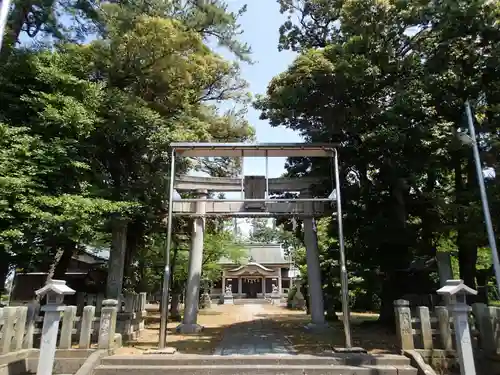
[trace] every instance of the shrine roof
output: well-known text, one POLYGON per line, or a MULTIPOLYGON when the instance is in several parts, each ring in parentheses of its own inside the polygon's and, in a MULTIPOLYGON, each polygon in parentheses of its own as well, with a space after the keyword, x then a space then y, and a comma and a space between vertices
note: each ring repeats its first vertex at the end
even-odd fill
MULTIPOLYGON (((256 263, 263 265, 270 264, 289 264, 290 262, 288 258, 286 257, 282 248, 279 244, 249 244, 244 247, 247 253, 245 261, 256 263)), ((231 260, 226 258, 222 258, 219 262, 219 264, 234 264, 235 262, 231 260)))

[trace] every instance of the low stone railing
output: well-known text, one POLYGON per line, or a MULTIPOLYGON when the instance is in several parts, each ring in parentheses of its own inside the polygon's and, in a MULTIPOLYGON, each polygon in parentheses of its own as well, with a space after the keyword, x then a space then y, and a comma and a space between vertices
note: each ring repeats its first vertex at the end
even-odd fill
MULTIPOLYGON (((4 354, 21 350, 37 347, 42 333, 43 316, 39 316, 39 309, 34 305, 28 306, 6 307, 0 309, 0 354, 4 354)), ((104 336, 101 327, 107 328, 108 324, 104 324, 103 319, 109 319, 109 316, 96 317, 95 310, 95 306, 84 306, 81 316, 77 316, 77 306, 65 306, 62 316, 62 321, 58 336, 57 349, 70 349, 74 348, 85 349, 90 349, 93 343, 98 344, 94 347, 101 349, 110 349, 110 346, 106 340, 99 341, 99 337, 104 336)), ((121 345, 121 337, 116 331, 110 332, 104 334, 116 338, 112 341, 116 347, 121 345)), ((111 318, 116 319, 117 313, 117 309, 114 305, 113 307, 107 307, 111 313, 111 318)))
MULTIPOLYGON (((126 341, 135 339, 140 332, 145 328, 145 319, 147 314, 146 309, 147 293, 125 293, 119 297, 118 301, 117 332, 121 334, 124 341, 126 341)), ((85 306, 94 305, 96 315, 100 315, 102 303, 105 299, 104 294, 100 294, 76 293, 77 303, 77 315, 81 315, 85 306)))
MULTIPOLYGON (((409 300, 396 300, 394 304, 396 319, 396 326, 399 348, 403 351, 416 351, 423 357, 425 361, 434 367, 445 368, 454 367, 456 360, 455 329, 451 315, 446 306, 436 306, 433 311, 424 306, 420 306, 415 309, 416 316, 412 316, 409 300)), ((475 356, 478 360, 493 359, 500 355, 500 307, 489 307, 484 304, 477 303, 472 305, 472 311, 469 316, 469 321, 471 337, 471 344, 474 350, 475 356)), ((490 367, 495 364, 488 363, 490 367)))

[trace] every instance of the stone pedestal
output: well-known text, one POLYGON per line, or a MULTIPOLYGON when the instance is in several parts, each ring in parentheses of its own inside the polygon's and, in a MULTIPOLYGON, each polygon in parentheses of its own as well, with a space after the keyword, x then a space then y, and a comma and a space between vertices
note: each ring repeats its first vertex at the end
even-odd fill
POLYGON ((281 296, 279 290, 277 286, 273 285, 273 289, 271 295, 271 303, 274 305, 279 305, 281 302, 281 296))
POLYGON ((231 291, 231 286, 227 287, 225 292, 223 296, 223 304, 227 304, 230 305, 234 304, 234 302, 233 295, 231 291))
POLYGON ((192 324, 181 323, 180 325, 176 327, 176 331, 177 333, 188 334, 197 333, 201 332, 204 328, 204 327, 196 323, 192 324))
POLYGON ((274 292, 271 296, 271 303, 274 305, 279 305, 281 302, 281 297, 278 293, 274 294, 274 292))

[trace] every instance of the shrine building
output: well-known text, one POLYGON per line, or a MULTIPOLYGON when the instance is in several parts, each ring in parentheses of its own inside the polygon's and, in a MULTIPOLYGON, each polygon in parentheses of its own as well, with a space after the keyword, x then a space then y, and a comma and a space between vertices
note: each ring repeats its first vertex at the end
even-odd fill
POLYGON ((260 299, 269 297, 273 290, 273 285, 277 287, 280 295, 286 296, 292 283, 293 279, 298 277, 298 272, 289 258, 279 244, 249 244, 244 247, 248 256, 239 263, 224 258, 219 261, 222 269, 222 277, 220 281, 215 284, 210 293, 213 297, 222 295, 228 286, 230 286, 234 297, 238 299, 260 299))

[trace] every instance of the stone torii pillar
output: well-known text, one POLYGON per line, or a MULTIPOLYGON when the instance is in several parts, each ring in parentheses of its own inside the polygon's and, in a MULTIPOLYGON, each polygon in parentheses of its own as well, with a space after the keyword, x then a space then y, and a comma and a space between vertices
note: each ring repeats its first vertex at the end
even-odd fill
MULTIPOLYGON (((196 216, 193 221, 193 226, 191 244, 191 249, 189 259, 188 277, 183 322, 177 327, 177 331, 183 333, 195 333, 200 331, 204 328, 197 323, 197 319, 199 304, 200 285, 203 260, 203 250, 204 238, 205 220, 204 216, 196 216)), ((206 202, 196 202, 196 215, 204 215, 206 210, 206 202)), ((197 196, 201 199, 206 199, 208 194, 206 190, 197 190, 197 196)))
MULTIPOLYGON (((313 216, 314 202, 306 202, 304 204, 307 210, 310 215, 303 218, 304 228, 304 240, 306 248, 306 256, 308 279, 308 290, 311 319, 312 325, 325 325, 324 305, 319 257, 317 235, 313 216)), ((309 192, 305 192, 300 195, 308 198, 311 196, 309 192)))

